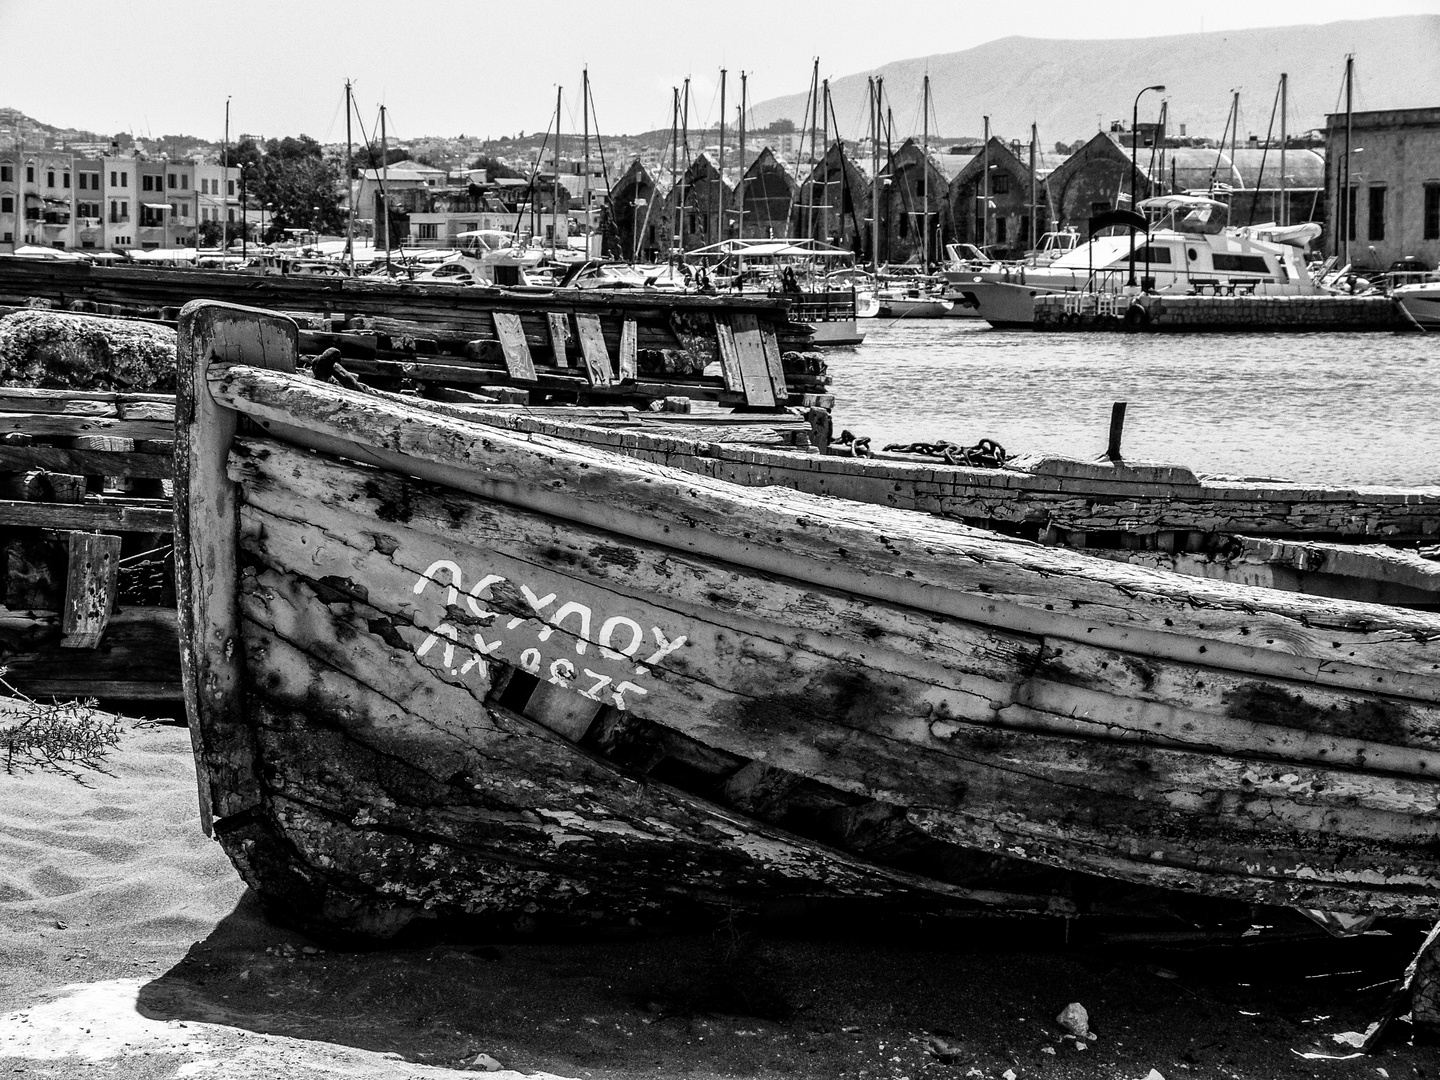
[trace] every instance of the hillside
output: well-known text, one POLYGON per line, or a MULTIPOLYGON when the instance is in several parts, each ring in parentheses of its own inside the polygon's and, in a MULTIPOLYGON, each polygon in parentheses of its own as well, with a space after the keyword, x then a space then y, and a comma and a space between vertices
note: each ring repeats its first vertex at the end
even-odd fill
MULTIPOLYGON (((1232 88, 1241 90, 1241 136, 1265 133, 1280 72, 1289 72, 1289 131, 1298 132, 1324 125, 1324 115, 1336 108, 1346 52, 1356 54, 1356 110, 1440 105, 1440 15, 1418 15, 1286 27, 1116 40, 1055 40, 1021 37, 999 39, 968 50, 892 62, 873 72, 884 76, 887 99, 899 131, 918 130, 922 77, 928 69, 939 130, 953 136, 981 133, 983 114, 991 114, 993 131, 1009 138, 1026 138, 1032 121, 1037 123, 1042 144, 1084 138, 1117 117, 1129 124, 1134 95, 1148 84, 1166 84, 1173 132, 1184 122, 1190 135, 1218 137, 1225 126, 1232 88)), ((845 138, 862 137, 867 120, 867 72, 830 79, 835 112, 845 138)), ((763 101, 753 108, 757 126, 782 117, 803 123, 805 93, 763 101)), ((1156 114, 1157 94, 1142 99, 1142 120, 1156 114)))

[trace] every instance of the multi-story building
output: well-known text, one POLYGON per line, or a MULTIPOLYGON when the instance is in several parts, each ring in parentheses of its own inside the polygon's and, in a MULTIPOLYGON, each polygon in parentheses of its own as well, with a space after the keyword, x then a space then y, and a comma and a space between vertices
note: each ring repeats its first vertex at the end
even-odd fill
POLYGON ((198 224, 203 227, 208 222, 227 223, 231 236, 238 236, 237 220, 239 215, 239 204, 237 194, 239 170, 233 167, 227 170, 219 163, 204 162, 194 164, 195 197, 197 205, 198 224))
POLYGON ((1440 261, 1440 107, 1354 112, 1350 119, 1348 148, 1346 114, 1328 115, 1326 130, 1325 190, 1333 228, 1326 244, 1329 251, 1356 265, 1384 270, 1402 257, 1417 257, 1433 270, 1440 261), (1341 184, 1349 188, 1344 202, 1337 200, 1341 184))
POLYGON ((139 184, 138 162, 134 157, 114 154, 101 159, 106 246, 112 250, 122 251, 138 246, 137 236, 139 184))
POLYGON ((13 151, 8 153, 0 153, 0 249, 11 253, 23 244, 23 203, 20 179, 23 167, 23 155, 13 151))
POLYGON ((165 165, 166 171, 166 201, 170 209, 171 241, 169 246, 194 246, 196 238, 196 191, 194 185, 194 164, 188 161, 167 161, 165 165))
POLYGON ((140 185, 138 195, 136 239, 136 246, 149 250, 174 246, 170 203, 166 201, 166 176, 168 163, 164 159, 154 160, 137 159, 136 168, 140 185))
POLYGON ((24 161, 24 243, 43 247, 67 248, 73 246, 73 188, 72 159, 70 154, 50 151, 27 152, 24 161))
POLYGON ((105 211, 103 189, 104 163, 102 158, 77 156, 72 159, 72 168, 74 187, 74 217, 73 222, 74 246, 83 250, 106 248, 105 211))

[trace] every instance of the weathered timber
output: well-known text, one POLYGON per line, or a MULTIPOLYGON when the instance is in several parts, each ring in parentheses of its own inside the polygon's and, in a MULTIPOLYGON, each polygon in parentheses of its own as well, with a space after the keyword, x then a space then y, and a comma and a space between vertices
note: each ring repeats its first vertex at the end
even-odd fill
POLYGON ((182 697, 176 614, 174 608, 148 607, 122 607, 115 611, 98 646, 86 653, 81 664, 73 651, 62 647, 61 614, 55 613, 0 614, 0 646, 7 679, 37 700, 98 698, 131 701, 177 701, 182 697))
POLYGON ((774 392, 767 364, 760 328, 754 317, 746 313, 736 313, 730 320, 736 352, 737 361, 747 401, 757 406, 773 406, 775 402, 774 392))
POLYGON ((511 378, 523 381, 535 381, 536 376, 535 369, 520 321, 519 316, 513 313, 496 311, 493 315, 497 335, 503 347, 506 367, 511 378))
POLYGON ((159 499, 132 499, 108 496, 90 496, 82 503, 41 503, 0 499, 0 526, 90 531, 152 532, 163 533, 171 531, 174 518, 172 507, 159 499))
POLYGON ((93 649, 99 644, 107 626, 117 599, 121 536, 71 531, 68 538, 69 563, 65 602, 62 617, 62 647, 76 649, 93 649))
POLYGON ((591 384, 597 386, 609 386, 612 381, 612 368, 610 358, 601 332, 598 318, 587 314, 576 315, 577 333, 581 344, 582 354, 591 384))
MULTIPOLYGON (((185 379, 194 405, 180 408, 176 490, 193 650, 210 667, 186 666, 186 693, 216 835, 274 913, 312 929, 385 935, 417 915, 524 914, 563 920, 632 918, 688 905, 851 896, 919 903, 997 903, 1050 911, 1120 910, 1117 890, 1134 884, 1234 902, 1413 916, 1440 914, 1440 616, 1194 579, 986 534, 944 518, 773 487, 747 487, 536 432, 475 422, 490 407, 346 390, 287 373, 295 340, 259 314, 216 306, 187 310, 185 379), (214 325, 232 327, 230 352, 213 347, 214 325)), ((690 431, 591 425, 593 437, 663 456, 690 431)), ((1133 469, 1092 481, 1137 488, 1162 482, 1133 469)), ((720 446, 731 465, 769 450, 720 446)), ((758 375, 771 379, 757 330, 758 375)))

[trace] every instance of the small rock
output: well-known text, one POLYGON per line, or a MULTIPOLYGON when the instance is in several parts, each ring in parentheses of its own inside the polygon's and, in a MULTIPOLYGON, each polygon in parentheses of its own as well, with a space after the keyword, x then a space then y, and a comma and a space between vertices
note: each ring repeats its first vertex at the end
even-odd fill
POLYGON ((1056 1022, 1061 1029, 1081 1039, 1089 1035, 1088 1014, 1085 1008, 1079 1002, 1071 1002, 1056 1016, 1056 1022))
POLYGON ((1142 1080, 1165 1080, 1165 1077, 1156 1069, 1152 1068, 1150 1071, 1142 1080))
POLYGON ((54 925, 56 929, 63 930, 68 929, 68 925, 66 922, 57 920, 54 925))
POLYGON ((473 1071, 499 1072, 503 1067, 498 1060, 486 1053, 479 1053, 474 1059, 470 1061, 466 1068, 473 1071))
POLYGON ((250 977, 251 973, 248 968, 240 973, 236 978, 240 981, 248 981, 250 977))
POLYGON ((924 1040, 924 1049, 943 1064, 953 1064, 963 1051, 962 1047, 939 1036, 931 1034, 926 1036, 924 1040))
POLYGON ((1014 1069, 1007 1069, 1002 1075, 1002 1080, 1016 1080, 1016 1075, 1014 1069))
POLYGON ((1053 1056, 1057 1054, 1055 1047, 1046 1045, 1041 1048, 1041 1052, 1053 1056))
POLYGON ((302 947, 302 953, 306 955, 317 955, 320 951, 319 949, 313 946, 307 946, 302 947))

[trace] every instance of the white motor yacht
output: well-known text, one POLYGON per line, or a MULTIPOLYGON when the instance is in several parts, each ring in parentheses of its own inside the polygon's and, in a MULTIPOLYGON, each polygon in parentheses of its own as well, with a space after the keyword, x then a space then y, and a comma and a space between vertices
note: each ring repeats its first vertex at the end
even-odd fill
POLYGON ((1226 204, 1200 195, 1168 195, 1141 201, 1139 208, 1160 222, 1146 233, 1098 236, 1046 265, 993 266, 975 271, 945 271, 946 281, 977 306, 980 315, 996 327, 1027 327, 1033 324, 1035 295, 1076 291, 1118 294, 1130 292, 1295 295, 1321 292, 1306 270, 1303 247, 1321 231, 1316 224, 1289 227, 1259 226, 1237 229, 1223 227, 1226 204))
POLYGON ((1395 288, 1391 294, 1394 299, 1416 323, 1422 326, 1440 326, 1440 279, 1403 285, 1395 288))

